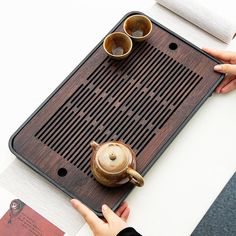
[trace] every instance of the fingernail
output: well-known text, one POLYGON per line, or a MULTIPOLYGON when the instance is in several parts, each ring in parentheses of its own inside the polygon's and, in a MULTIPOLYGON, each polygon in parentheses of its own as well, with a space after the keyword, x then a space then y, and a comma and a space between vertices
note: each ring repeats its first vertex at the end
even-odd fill
POLYGON ((222 68, 222 66, 221 65, 218 65, 214 66, 214 69, 217 70, 221 70, 222 68))
POLYGON ((77 206, 78 200, 75 199, 71 199, 70 201, 73 207, 77 206))
POLYGON ((222 87, 221 92, 223 94, 228 92, 227 89, 223 88, 222 87))
POLYGON ((104 210, 104 211, 108 209, 108 207, 105 203, 103 206, 102 204, 102 210, 104 210))

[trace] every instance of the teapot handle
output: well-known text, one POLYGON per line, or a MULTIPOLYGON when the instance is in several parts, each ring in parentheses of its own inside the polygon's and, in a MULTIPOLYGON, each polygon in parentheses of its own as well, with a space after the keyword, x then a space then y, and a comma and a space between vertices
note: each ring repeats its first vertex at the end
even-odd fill
POLYGON ((144 179, 138 172, 133 169, 129 167, 128 166, 127 172, 130 176, 132 181, 133 181, 136 186, 141 187, 144 185, 144 179))

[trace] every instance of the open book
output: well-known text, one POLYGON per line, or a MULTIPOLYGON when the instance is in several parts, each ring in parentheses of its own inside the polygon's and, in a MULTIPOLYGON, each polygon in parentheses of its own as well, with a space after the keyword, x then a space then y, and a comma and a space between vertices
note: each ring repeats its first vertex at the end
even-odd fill
POLYGON ((0 236, 11 236, 15 235, 20 236, 62 236, 67 235, 56 226, 50 222, 48 220, 38 213, 25 203, 4 189, 0 188, 1 197, 0 206, 0 236))

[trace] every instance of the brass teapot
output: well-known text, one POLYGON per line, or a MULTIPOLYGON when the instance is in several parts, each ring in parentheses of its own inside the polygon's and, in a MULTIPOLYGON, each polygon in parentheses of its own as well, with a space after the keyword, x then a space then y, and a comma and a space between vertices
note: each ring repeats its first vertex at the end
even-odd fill
POLYGON ((99 144, 92 140, 91 145, 93 149, 93 153, 90 164, 91 164, 91 169, 94 176, 98 182, 106 186, 111 187, 117 187, 130 181, 136 185, 140 187, 144 185, 144 180, 142 176, 136 171, 136 156, 132 149, 126 144, 120 141, 111 141, 101 144, 99 144))

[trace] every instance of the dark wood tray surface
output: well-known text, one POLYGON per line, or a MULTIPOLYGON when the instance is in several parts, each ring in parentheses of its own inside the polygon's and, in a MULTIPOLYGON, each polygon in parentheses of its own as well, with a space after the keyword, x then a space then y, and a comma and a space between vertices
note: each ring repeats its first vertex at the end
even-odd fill
MULTIPOLYGON (((94 178, 91 172, 89 163, 92 151, 89 144, 93 140, 99 143, 111 140, 120 140, 130 145, 137 155, 137 170, 144 175, 191 117, 211 94, 224 76, 213 71, 213 66, 219 63, 196 47, 153 20, 153 31, 151 36, 147 41, 140 43, 135 43, 131 55, 123 61, 115 61, 107 57, 100 42, 97 46, 88 56, 14 134, 10 140, 10 148, 15 155, 58 187, 72 197, 76 197, 85 203, 99 215, 101 214, 101 204, 106 203, 113 209, 117 208, 134 186, 130 183, 118 188, 109 188, 101 186, 94 178)), ((133 12, 126 15, 111 31, 122 31, 122 23, 128 16, 137 13, 133 12)))

